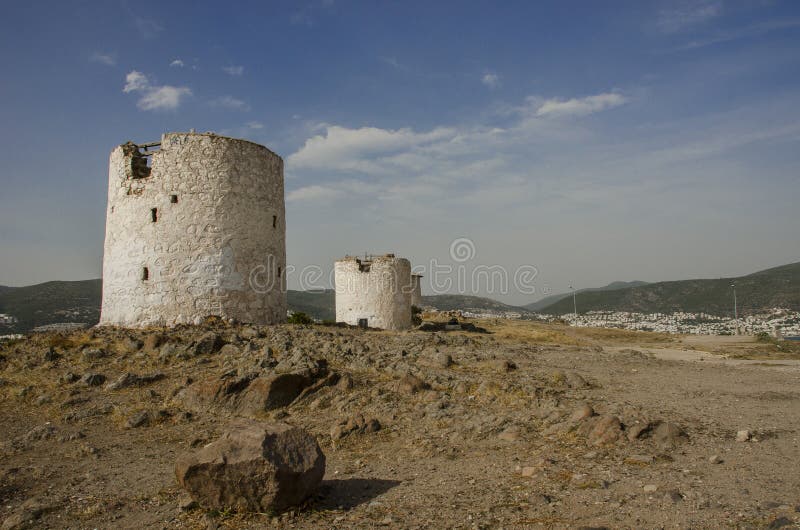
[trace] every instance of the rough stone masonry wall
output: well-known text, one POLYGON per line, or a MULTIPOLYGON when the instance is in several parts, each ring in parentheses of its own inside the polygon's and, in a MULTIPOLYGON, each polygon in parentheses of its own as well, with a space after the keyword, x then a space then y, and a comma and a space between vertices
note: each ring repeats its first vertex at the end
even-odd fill
POLYGON ((391 257, 375 257, 367 271, 361 270, 361 264, 356 258, 346 258, 335 262, 336 321, 358 326, 358 319, 366 318, 370 327, 392 330, 407 329, 411 327, 411 265, 407 259, 391 257))
POLYGON ((412 288, 411 295, 411 302, 412 306, 416 306, 418 308, 422 308, 422 295, 421 290, 422 276, 417 274, 412 274, 411 277, 412 288))
POLYGON ((108 204, 103 269, 103 294, 101 324, 129 326, 167 325, 198 322, 209 314, 259 324, 283 322, 286 316, 285 277, 285 225, 283 160, 265 147, 250 142, 209 134, 169 133, 162 136, 160 149, 153 154, 149 176, 133 178, 142 174, 135 145, 127 144, 115 148, 110 155, 108 204))

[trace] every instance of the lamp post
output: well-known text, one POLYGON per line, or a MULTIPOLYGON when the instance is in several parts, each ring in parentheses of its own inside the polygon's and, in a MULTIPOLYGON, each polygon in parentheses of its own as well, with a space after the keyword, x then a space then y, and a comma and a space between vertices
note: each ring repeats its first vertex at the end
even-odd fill
POLYGON ((573 300, 574 314, 575 318, 577 318, 577 314, 576 297, 576 292, 571 284, 570 283, 569 288, 573 294, 573 300))
POLYGON ((732 283, 731 286, 733 290, 734 310, 736 335, 740 334, 739 333, 738 318, 738 310, 736 292, 736 287, 735 283, 732 283))

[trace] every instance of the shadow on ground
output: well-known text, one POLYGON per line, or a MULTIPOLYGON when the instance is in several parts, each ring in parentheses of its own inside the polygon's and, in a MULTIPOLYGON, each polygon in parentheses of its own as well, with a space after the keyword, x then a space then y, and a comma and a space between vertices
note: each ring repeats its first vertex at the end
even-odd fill
POLYGON ((402 482, 395 480, 372 479, 366 478, 353 478, 347 479, 323 480, 312 508, 319 509, 343 509, 348 510, 376 498, 402 482))

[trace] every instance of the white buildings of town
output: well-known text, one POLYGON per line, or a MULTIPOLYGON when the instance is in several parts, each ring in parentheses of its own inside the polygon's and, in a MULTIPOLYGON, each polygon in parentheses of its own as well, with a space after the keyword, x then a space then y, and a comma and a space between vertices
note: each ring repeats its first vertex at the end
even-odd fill
MULTIPOLYGON (((800 336, 800 312, 776 308, 766 312, 741 317, 737 320, 730 317, 723 317, 702 313, 677 312, 668 314, 664 313, 653 313, 649 314, 626 312, 604 311, 593 311, 583 314, 568 314, 558 317, 571 325, 579 327, 600 327, 671 333, 717 335, 730 335, 738 333, 752 335, 764 332, 774 335, 791 336, 800 336)), ((557 318, 548 315, 549 319, 557 318)))

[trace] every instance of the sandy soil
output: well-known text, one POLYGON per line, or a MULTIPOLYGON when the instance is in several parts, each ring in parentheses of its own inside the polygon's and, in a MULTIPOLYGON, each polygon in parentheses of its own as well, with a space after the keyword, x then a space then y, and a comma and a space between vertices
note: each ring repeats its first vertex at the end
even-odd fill
POLYGON ((39 335, 0 349, 0 518, 5 528, 259 528, 799 528, 800 511, 800 369, 797 360, 761 360, 749 364, 723 357, 728 345, 637 333, 582 331, 533 323, 482 322, 493 334, 404 332, 392 333, 317 327, 280 326, 255 329, 223 326, 140 332, 101 330, 67 336, 39 335), (265 421, 281 420, 304 427, 316 436, 328 459, 323 487, 303 506, 279 516, 180 508, 184 500, 173 475, 176 456, 219 437, 235 415, 194 411, 179 399, 182 389, 226 372, 281 371, 318 358, 327 360, 332 371, 353 378, 353 387, 330 386, 286 407, 256 415, 265 421), (65 380, 66 372, 104 374, 110 382, 125 372, 164 375, 154 382, 116 390, 65 380), (382 430, 333 440, 331 428, 356 414, 380 420, 382 430), (231 345, 214 354, 194 353, 198 336, 211 330, 231 345), (613 416, 621 420, 619 431, 597 433, 593 422, 613 416), (412 373, 431 387, 413 391, 398 383, 412 373), (661 440, 654 433, 660 422, 686 433, 661 440), (584 403, 592 406, 593 418, 569 419, 584 403), (739 430, 750 430, 749 442, 735 441, 739 430), (455 363, 445 368, 446 353, 455 363))

